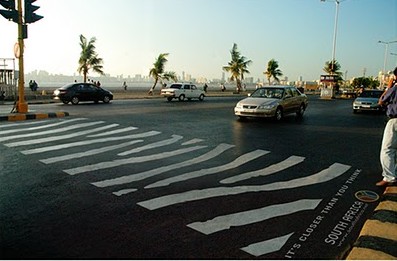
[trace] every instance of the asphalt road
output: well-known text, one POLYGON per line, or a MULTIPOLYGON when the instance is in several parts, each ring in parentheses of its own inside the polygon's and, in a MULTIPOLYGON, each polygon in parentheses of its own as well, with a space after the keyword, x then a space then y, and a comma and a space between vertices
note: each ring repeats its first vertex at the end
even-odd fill
POLYGON ((255 120, 239 121, 233 114, 233 107, 241 97, 211 97, 202 102, 168 102, 162 99, 114 101, 110 104, 83 103, 76 106, 60 104, 29 105, 30 111, 68 111, 71 117, 0 124, 0 247, 2 259, 331 259, 342 258, 356 238, 363 224, 376 206, 377 196, 384 191, 374 185, 380 178, 379 152, 385 117, 374 113, 352 114, 351 100, 322 100, 311 96, 309 106, 302 120, 288 115, 280 124, 269 120, 255 120))

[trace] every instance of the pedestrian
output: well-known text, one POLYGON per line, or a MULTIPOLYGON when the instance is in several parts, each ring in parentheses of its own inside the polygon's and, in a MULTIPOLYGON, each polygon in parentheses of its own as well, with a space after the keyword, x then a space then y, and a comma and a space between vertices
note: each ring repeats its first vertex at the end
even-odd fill
POLYGON ((29 82, 29 87, 31 90, 32 92, 33 90, 33 82, 31 79, 29 82))
POLYGON ((206 94, 207 92, 208 87, 207 83, 205 83, 203 89, 206 94))
POLYGON ((382 173, 383 179, 375 184, 378 186, 385 186, 394 184, 397 180, 396 168, 397 166, 397 85, 396 81, 397 77, 397 66, 393 72, 393 76, 394 80, 385 91, 382 95, 379 100, 379 104, 387 107, 387 113, 388 121, 386 125, 384 130, 383 137, 380 154, 380 160, 382 168, 382 173))
POLYGON ((127 89, 127 85, 125 80, 123 83, 123 88, 125 92, 127 89))
POLYGON ((221 90, 223 93, 226 89, 225 85, 222 83, 221 86, 221 90))

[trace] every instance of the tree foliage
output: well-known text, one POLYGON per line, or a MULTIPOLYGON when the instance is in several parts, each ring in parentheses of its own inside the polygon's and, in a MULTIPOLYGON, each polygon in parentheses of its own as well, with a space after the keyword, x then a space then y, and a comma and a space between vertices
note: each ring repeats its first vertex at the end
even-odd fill
POLYGON ((149 73, 150 74, 148 75, 154 79, 154 83, 148 93, 152 95, 155 88, 158 82, 161 81, 162 84, 164 84, 164 80, 171 80, 171 79, 176 82, 177 80, 177 76, 175 72, 166 72, 165 69, 165 65, 168 60, 167 59, 167 55, 168 57, 169 53, 161 53, 157 58, 154 63, 153 65, 154 67, 150 69, 149 73))
POLYGON ((379 85, 380 84, 378 80, 374 79, 371 77, 361 77, 357 78, 354 78, 352 82, 353 89, 354 88, 358 88, 362 86, 363 88, 376 89, 379 85))
POLYGON ((278 63, 276 60, 272 59, 268 62, 268 63, 266 71, 264 71, 264 73, 268 80, 270 86, 271 82, 272 81, 270 81, 272 77, 276 82, 280 82, 279 77, 281 77, 283 74, 281 70, 280 71, 278 63))
POLYGON ((250 73, 248 69, 248 67, 252 62, 253 61, 249 60, 238 51, 236 42, 235 44, 234 42, 231 52, 230 50, 231 56, 231 61, 228 62, 228 65, 224 66, 223 65, 223 70, 230 73, 231 74, 230 79, 232 81, 236 81, 236 86, 237 92, 241 92, 242 82, 243 78, 244 80, 244 74, 246 74, 250 73))
POLYGON ((95 37, 92 37, 89 42, 83 35, 80 35, 80 41, 81 51, 79 61, 78 60, 79 65, 77 71, 81 74, 83 74, 84 82, 86 82, 87 78, 87 76, 90 70, 101 75, 104 75, 103 68, 102 63, 103 65, 103 59, 98 57, 98 53, 97 55, 95 48, 96 49, 95 45, 96 39, 95 37))

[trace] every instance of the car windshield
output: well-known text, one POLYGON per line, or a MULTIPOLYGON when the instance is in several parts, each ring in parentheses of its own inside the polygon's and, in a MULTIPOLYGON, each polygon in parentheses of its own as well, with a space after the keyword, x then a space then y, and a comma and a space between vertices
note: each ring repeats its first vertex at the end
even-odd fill
POLYGON ((382 95, 382 91, 363 91, 359 96, 359 97, 364 98, 378 98, 382 95))
POLYGON ((254 93, 252 93, 251 97, 268 98, 273 98, 280 99, 282 98, 284 93, 284 89, 282 88, 259 88, 261 89, 257 89, 254 93))
POLYGON ((169 87, 172 89, 181 89, 182 85, 180 84, 174 84, 169 87))

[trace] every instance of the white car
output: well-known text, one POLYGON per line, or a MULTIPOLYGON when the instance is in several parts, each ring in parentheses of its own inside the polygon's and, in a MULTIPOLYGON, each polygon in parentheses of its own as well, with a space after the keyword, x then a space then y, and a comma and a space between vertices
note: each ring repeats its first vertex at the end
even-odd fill
POLYGON ((290 86, 280 86, 276 85, 274 86, 270 86, 259 88, 247 98, 244 99, 237 103, 234 109, 234 114, 242 119, 248 117, 271 117, 278 121, 280 121, 285 115, 293 113, 300 117, 303 115, 308 105, 308 99, 306 95, 301 93, 296 87, 290 86))
POLYGON ((190 100, 193 99, 197 99, 201 101, 203 101, 205 96, 205 92, 204 91, 199 89, 194 85, 190 83, 174 83, 168 88, 162 89, 160 94, 167 98, 168 102, 175 98, 179 99, 179 101, 183 101, 186 99, 190 100))
POLYGON ((353 113, 356 113, 362 111, 377 111, 382 112, 386 109, 385 108, 378 104, 379 99, 383 93, 383 91, 379 90, 363 90, 353 102, 353 113))

